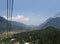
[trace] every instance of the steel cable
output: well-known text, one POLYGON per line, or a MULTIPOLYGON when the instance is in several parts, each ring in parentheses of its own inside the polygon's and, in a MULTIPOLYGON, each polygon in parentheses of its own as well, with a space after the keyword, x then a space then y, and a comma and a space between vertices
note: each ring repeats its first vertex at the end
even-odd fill
POLYGON ((7 34, 8 36, 8 31, 12 29, 12 20, 13 8, 13 4, 14 0, 7 0, 7 19, 8 21, 10 17, 11 19, 10 18, 11 22, 10 29, 9 28, 9 24, 10 24, 7 20, 7 34))

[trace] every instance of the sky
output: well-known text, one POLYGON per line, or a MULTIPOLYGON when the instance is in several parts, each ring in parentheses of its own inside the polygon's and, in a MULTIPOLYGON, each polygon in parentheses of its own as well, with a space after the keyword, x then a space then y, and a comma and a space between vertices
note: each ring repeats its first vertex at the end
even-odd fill
MULTIPOLYGON (((14 6, 13 11, 13 15, 12 20, 14 21, 21 22, 28 25, 39 25, 49 18, 49 17, 53 17, 54 16, 59 12, 60 12, 60 0, 14 0, 14 4, 13 8, 14 6)), ((0 16, 2 16, 7 19, 6 16, 7 18, 6 13, 6 9, 7 11, 6 6, 6 0, 0 0, 0 16)), ((10 17, 9 20, 11 19, 10 17)))

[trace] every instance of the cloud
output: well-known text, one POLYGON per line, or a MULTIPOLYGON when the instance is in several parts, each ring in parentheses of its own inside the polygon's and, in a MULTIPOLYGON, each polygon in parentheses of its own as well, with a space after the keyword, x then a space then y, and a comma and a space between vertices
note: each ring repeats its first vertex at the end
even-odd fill
MULTIPOLYGON (((28 22, 30 19, 31 18, 27 17, 20 15, 22 16, 18 15, 14 17, 12 17, 12 21, 24 22, 28 22)), ((6 19, 7 19, 7 16, 2 16, 6 19)), ((8 20, 11 21, 11 17, 9 17, 8 20)))

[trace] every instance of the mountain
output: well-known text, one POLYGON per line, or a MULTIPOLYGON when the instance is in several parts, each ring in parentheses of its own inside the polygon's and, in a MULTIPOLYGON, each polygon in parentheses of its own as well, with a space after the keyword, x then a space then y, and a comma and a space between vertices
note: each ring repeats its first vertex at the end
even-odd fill
POLYGON ((26 26, 24 23, 13 21, 12 24, 17 26, 27 28, 27 24, 26 26))
POLYGON ((27 30, 26 27, 26 25, 25 24, 14 21, 9 21, 4 18, 0 16, 0 33, 5 32, 6 32, 8 28, 8 31, 15 31, 27 30), (7 25, 8 25, 8 26, 7 27, 7 25))
POLYGON ((49 26, 52 26, 56 28, 60 29, 60 17, 53 17, 55 18, 50 18, 46 20, 43 24, 40 25, 40 28, 45 28, 49 26))

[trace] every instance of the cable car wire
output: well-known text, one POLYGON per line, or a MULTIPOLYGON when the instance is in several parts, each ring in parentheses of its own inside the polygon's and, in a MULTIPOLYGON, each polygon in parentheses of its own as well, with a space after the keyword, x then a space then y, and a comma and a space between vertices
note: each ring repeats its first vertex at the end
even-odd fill
POLYGON ((8 36, 8 31, 12 29, 12 20, 13 8, 13 4, 14 0, 7 0, 7 34, 8 36), (10 29, 9 28, 9 22, 8 21, 10 16, 11 20, 10 18, 11 22, 10 29))

